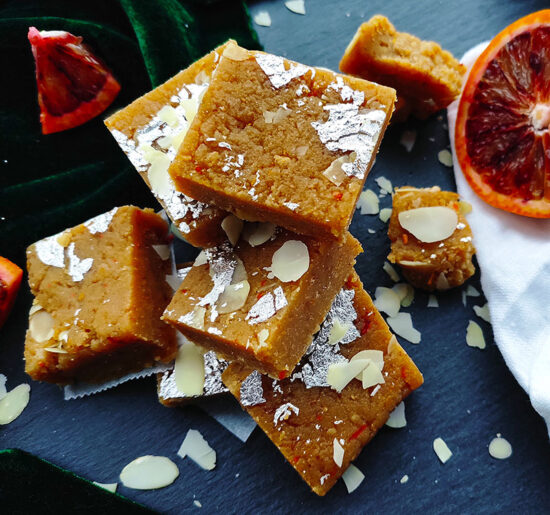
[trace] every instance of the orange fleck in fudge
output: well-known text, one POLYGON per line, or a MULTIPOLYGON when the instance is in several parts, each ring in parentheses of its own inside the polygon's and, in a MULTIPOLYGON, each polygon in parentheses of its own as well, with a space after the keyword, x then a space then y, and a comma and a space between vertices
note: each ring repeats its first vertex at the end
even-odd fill
POLYGON ((357 275, 353 273, 336 297, 320 331, 292 376, 282 381, 274 381, 238 363, 231 363, 221 377, 232 393, 316 494, 325 495, 387 420, 393 409, 406 397, 423 383, 423 376, 392 334, 362 286, 357 275), (336 389, 328 384, 334 381, 331 376, 334 370, 348 370, 359 361, 363 361, 336 389))
POLYGON ((475 250, 472 240, 472 232, 464 215, 472 209, 470 205, 459 200, 458 195, 453 192, 441 191, 439 187, 420 189, 407 186, 396 189, 393 198, 393 208, 388 230, 388 235, 391 241, 391 251, 387 258, 390 262, 399 264, 405 277, 413 286, 427 290, 444 290, 459 286, 476 272, 472 260, 475 250))
POLYGON ((340 63, 340 71, 395 88, 399 99, 399 109, 395 111, 399 121, 403 121, 410 112, 422 119, 448 106, 460 93, 465 67, 439 45, 431 41, 423 41, 412 35, 396 31, 394 27, 385 16, 377 15, 361 25, 346 49, 340 63))
POLYGON ((268 226, 270 232, 255 230, 248 237, 246 226, 241 239, 234 249, 227 244, 207 250, 200 254, 164 313, 163 318, 191 340, 205 349, 212 350, 229 361, 238 360, 275 378, 284 377, 290 373, 303 355, 329 308, 332 299, 347 277, 361 249, 360 244, 349 234, 342 240, 319 240, 291 233, 268 224, 259 224, 260 228, 268 226), (262 232, 263 238, 256 238, 262 232))
POLYGON ((197 201, 177 191, 167 171, 170 163, 174 158, 187 129, 194 116, 224 47, 221 46, 176 75, 160 86, 136 100, 126 107, 105 120, 105 124, 117 142, 165 210, 170 218, 189 243, 199 247, 210 247, 221 243, 225 237, 219 223, 227 214, 219 209, 197 201))
POLYGON ((30 314, 25 343, 25 370, 35 380, 64 384, 79 380, 97 383, 143 369, 159 361, 170 362, 176 353, 176 336, 174 330, 160 320, 163 311, 171 298, 172 290, 165 280, 165 275, 170 273, 170 261, 166 258, 169 241, 168 227, 165 221, 150 209, 142 210, 133 206, 124 206, 112 210, 64 232, 44 239, 30 246, 27 251, 27 263, 31 290, 35 298, 30 314))
POLYGON ((344 235, 350 223, 358 196, 374 160, 393 107, 395 96, 394 90, 358 79, 341 75, 325 69, 313 68, 262 52, 246 50, 230 43, 224 50, 209 87, 169 170, 178 188, 187 195, 231 212, 245 220, 271 222, 296 232, 317 237, 344 235))

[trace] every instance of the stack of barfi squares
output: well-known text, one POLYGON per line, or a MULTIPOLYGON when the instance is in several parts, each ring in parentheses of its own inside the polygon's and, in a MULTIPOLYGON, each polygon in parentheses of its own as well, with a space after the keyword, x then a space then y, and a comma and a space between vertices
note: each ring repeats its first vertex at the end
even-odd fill
MULTIPOLYGON (((218 394, 230 390, 314 491, 324 496, 405 396, 422 384, 422 375, 392 335, 352 268, 362 246, 348 231, 355 206, 394 108, 395 90, 324 69, 314 68, 258 51, 247 51, 231 40, 105 121, 106 125, 171 219, 174 229, 191 244, 202 248, 194 263, 176 272, 160 271, 165 242, 155 241, 147 264, 131 263, 135 267, 155 265, 156 289, 163 293, 176 276, 181 283, 169 302, 158 295, 141 300, 155 305, 150 315, 166 329, 169 354, 156 356, 161 360, 177 355, 174 369, 159 376, 159 400, 170 406, 198 396, 218 394), (174 327, 179 333, 179 346, 175 344, 174 327)), ((109 252, 99 237, 76 228, 92 241, 95 254, 84 245, 76 256, 57 236, 51 248, 68 260, 64 272, 72 267, 94 279, 98 273, 86 258, 109 252)), ((45 240, 30 247, 29 268, 47 266, 36 250, 45 240)), ((58 382, 57 376, 39 375, 27 368, 33 377, 58 382)), ((33 281, 33 292, 39 297, 43 282, 33 281)), ((56 333, 60 350, 68 343, 56 333)), ((149 231, 146 224, 134 231, 149 231)), ((151 346, 156 340, 144 337, 151 346)))

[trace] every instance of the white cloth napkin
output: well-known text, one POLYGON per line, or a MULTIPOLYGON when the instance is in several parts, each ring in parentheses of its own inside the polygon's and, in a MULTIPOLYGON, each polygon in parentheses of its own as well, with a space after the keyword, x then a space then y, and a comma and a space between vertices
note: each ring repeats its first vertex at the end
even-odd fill
MULTIPOLYGON (((550 434, 550 220, 534 219, 512 214, 492 207, 480 199, 469 186, 459 166, 454 149, 454 134, 458 100, 448 106, 448 125, 453 154, 454 172, 459 195, 474 206, 467 218, 472 228, 479 266, 481 271, 481 283, 487 300, 496 342, 507 364, 519 383, 529 395, 533 407, 545 420, 550 434)), ((483 43, 468 51, 461 60, 469 69, 487 45, 483 43)))

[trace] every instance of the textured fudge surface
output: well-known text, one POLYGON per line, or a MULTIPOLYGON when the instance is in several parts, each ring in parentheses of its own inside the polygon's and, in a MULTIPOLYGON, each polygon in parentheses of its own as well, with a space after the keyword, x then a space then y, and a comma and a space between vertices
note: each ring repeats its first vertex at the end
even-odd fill
POLYGON ((465 216, 460 209, 459 198, 455 192, 441 191, 439 187, 420 189, 409 187, 403 187, 396 190, 393 199, 393 208, 388 229, 388 235, 391 241, 391 251, 388 257, 389 262, 400 264, 404 276, 413 286, 427 290, 446 289, 458 286, 462 284, 476 272, 472 260, 475 250, 472 240, 472 233, 465 216), (419 240, 412 234, 401 226, 398 217, 401 212, 419 207, 443 206, 452 208, 457 212, 458 218, 457 227, 451 236, 442 241, 427 243, 419 240))
POLYGON ((116 208, 85 223, 31 245, 27 251, 29 282, 35 300, 31 310, 25 344, 26 371, 33 379, 63 384, 76 379, 97 382, 142 369, 158 360, 169 361, 175 355, 176 341, 174 331, 159 319, 173 292, 164 277, 170 270, 169 261, 162 260, 153 245, 167 246, 168 242, 167 224, 151 210, 144 210, 131 206, 116 208))
POLYGON ((333 297, 341 287, 349 273, 362 246, 349 233, 344 240, 318 240, 277 229, 273 238, 253 248, 242 238, 233 250, 228 244, 207 250, 204 264, 192 267, 164 313, 163 319, 172 324, 192 341, 208 350, 213 350, 230 361, 239 360, 274 377, 290 373, 303 355, 329 308, 333 297), (275 253, 288 241, 300 241, 306 245, 309 253, 309 268, 297 281, 283 282, 273 275, 270 270, 275 253), (219 313, 218 298, 238 274, 241 281, 243 264, 250 290, 242 307, 230 313, 219 313))
POLYGON ((136 100, 104 121, 106 126, 179 230, 191 244, 201 247, 211 247, 223 241, 224 235, 219 225, 226 213, 212 206, 206 205, 176 191, 175 186, 167 172, 169 166, 193 117, 210 80, 224 46, 221 46, 176 75, 160 86, 136 100))
POLYGON ((402 121, 411 110, 419 118, 425 118, 434 112, 444 108, 459 95, 465 69, 449 52, 444 50, 435 42, 422 40, 410 34, 397 32, 388 19, 381 15, 377 15, 360 26, 341 59, 340 68, 343 72, 387 85, 396 89, 400 100, 396 114, 402 121))
POLYGON ((400 402, 423 382, 421 373, 393 336, 368 295, 363 289, 358 277, 354 272, 339 293, 319 334, 293 376, 281 381, 274 381, 236 363, 230 365, 222 375, 223 381, 300 475, 318 495, 326 494, 350 464, 386 421, 390 413, 400 402), (384 366, 382 372, 385 382, 379 386, 363 389, 360 381, 353 379, 339 394, 326 383, 327 366, 344 358, 349 359, 359 352, 368 349, 384 351, 384 366), (353 325, 339 344, 331 345, 327 338, 335 319, 353 321, 353 325), (335 438, 345 450, 342 465, 338 466, 333 459, 335 438), (253 379, 256 388, 245 388, 253 379))
POLYGON ((245 50, 235 45, 229 45, 224 51, 209 87, 172 165, 170 172, 180 190, 202 201, 216 204, 244 219, 255 221, 268 221, 302 234, 342 236, 349 225, 359 193, 373 162, 394 104, 395 92, 391 89, 358 79, 337 74, 325 69, 311 68, 273 55, 245 50))

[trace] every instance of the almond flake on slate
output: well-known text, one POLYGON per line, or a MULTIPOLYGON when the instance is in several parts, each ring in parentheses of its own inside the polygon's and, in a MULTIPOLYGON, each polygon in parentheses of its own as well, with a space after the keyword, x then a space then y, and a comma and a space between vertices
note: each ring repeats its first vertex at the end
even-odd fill
POLYGON ((427 308, 428 307, 432 308, 436 308, 439 307, 439 303, 437 298, 435 295, 431 294, 430 293, 428 300, 427 308))
POLYGON ((447 167, 452 168, 453 166, 453 161, 451 152, 447 149, 444 149, 438 152, 438 159, 440 163, 447 167))
POLYGON ((205 377, 204 358, 202 349, 182 336, 184 343, 179 347, 174 366, 174 376, 177 389, 187 396, 199 396, 203 394, 205 377))
POLYGON ((6 386, 5 386, 7 379, 7 378, 4 374, 0 374, 0 400, 6 396, 7 392, 6 386))
POLYGON ((374 215, 379 213, 379 200, 377 195, 371 190, 367 189, 360 194, 356 207, 358 209, 360 209, 360 215, 374 215))
POLYGON ((408 482, 409 478, 409 476, 407 475, 405 475, 401 478, 400 483, 403 484, 404 484, 408 482))
POLYGON ((468 296, 474 297, 478 297, 481 295, 480 293, 474 286, 468 285, 467 290, 466 288, 465 294, 468 296))
POLYGON ((333 459, 337 466, 340 467, 342 466, 344 455, 344 449, 336 438, 334 438, 333 443, 333 459))
POLYGON ((402 400, 391 413, 386 423, 386 425, 392 428, 401 428, 406 427, 407 424, 405 414, 405 405, 402 400))
POLYGON ((414 344, 420 343, 421 339, 421 333, 413 327, 412 322, 411 315, 408 313, 399 313, 394 317, 388 317, 386 321, 393 331, 400 336, 404 338, 410 342, 414 344))
POLYGON ((490 442, 488 450, 490 455, 494 458, 500 460, 509 458, 512 454, 512 447, 510 443, 504 438, 502 438, 500 434, 497 434, 497 437, 490 442))
POLYGON ((375 297, 374 304, 377 309, 385 313, 391 317, 395 317, 399 312, 401 305, 401 300, 397 293, 390 288, 382 287, 377 287, 375 291, 375 297))
POLYGON ((434 440, 433 445, 433 449, 440 461, 444 464, 451 458, 453 454, 450 450, 446 443, 444 442, 442 438, 439 437, 434 440))
POLYGON ((491 323, 490 315, 488 307, 488 303, 486 303, 482 306, 473 306, 474 311, 477 316, 489 323, 491 323))
POLYGON ((234 215, 231 214, 225 217, 221 223, 222 228, 226 234, 232 246, 235 246, 241 234, 244 224, 242 220, 238 218, 234 215))
POLYGON ((400 279, 399 275, 393 266, 387 261, 383 264, 383 269, 394 282, 398 282, 400 279))
POLYGON ((355 466, 352 464, 350 464, 345 472, 343 473, 342 478, 350 495, 355 489, 356 490, 365 478, 364 474, 355 466))
POLYGON ((400 140, 400 144, 405 148, 407 152, 411 152, 414 146, 416 139, 417 134, 416 131, 405 130, 402 134, 400 140))
POLYGON ((123 485, 129 488, 142 490, 146 490, 162 488, 172 484, 179 475, 179 470, 176 464, 167 457, 161 456, 146 455, 135 459, 124 467, 120 474, 120 479, 123 485))
POLYGON ((242 236, 244 240, 248 242, 250 246, 255 247, 261 245, 269 240, 274 235, 276 227, 275 224, 268 222, 247 222, 243 230, 242 236))
POLYGON ((422 207, 405 211, 399 213, 398 218, 400 225, 422 242, 431 243, 443 240, 452 235, 456 228, 458 221, 457 213, 453 209, 443 206, 433 206, 431 207, 422 207))
POLYGON ((392 212, 392 209, 390 208, 384 208, 380 210, 379 217, 382 222, 385 223, 388 221, 391 216, 392 212))
POLYGON ((302 277, 308 270, 310 262, 308 248, 302 241, 296 240, 288 240, 273 254, 271 270, 275 277, 284 282, 290 282, 295 281, 302 277))
POLYGON ((191 429, 188 432, 177 453, 182 458, 189 457, 202 468, 206 470, 211 470, 215 468, 216 462, 216 453, 208 444, 199 431, 191 429))
POLYGON ((152 245, 153 248, 160 257, 162 260, 166 260, 170 258, 170 245, 152 245))
POLYGON ((306 13, 304 0, 289 0, 285 2, 285 6, 292 12, 298 14, 305 15, 306 13))
POLYGON ((486 344, 482 330, 480 326, 474 321, 470 320, 467 328, 466 339, 467 345, 471 347, 475 347, 481 349, 485 349, 486 344))
POLYGON ((414 295, 415 293, 414 289, 410 284, 406 283, 398 283, 391 288, 398 295, 402 307, 409 307, 412 303, 414 299, 414 295))
POLYGON ((2 397, 0 401, 0 425, 6 425, 12 422, 19 417, 28 404, 30 396, 30 386, 24 383, 19 385, 2 397))
POLYGON ((384 177, 385 176, 381 176, 375 179, 376 184, 377 183, 381 190, 387 194, 392 194, 393 189, 391 181, 384 177))
POLYGON ((271 18, 268 12, 266 11, 260 11, 253 18, 255 23, 260 26, 269 27, 271 26, 271 18))
POLYGON ((102 483, 94 481, 93 482, 94 484, 104 489, 113 493, 115 493, 117 489, 118 483, 102 483))

